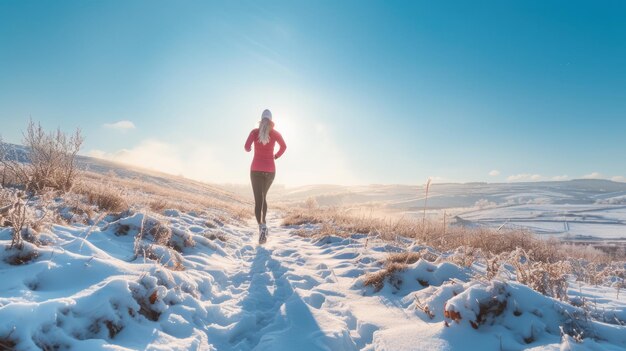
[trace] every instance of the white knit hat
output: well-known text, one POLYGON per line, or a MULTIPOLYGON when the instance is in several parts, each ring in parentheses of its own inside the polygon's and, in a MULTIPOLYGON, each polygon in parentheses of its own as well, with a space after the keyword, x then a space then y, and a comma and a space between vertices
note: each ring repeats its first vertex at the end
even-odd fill
POLYGON ((270 110, 269 109, 265 109, 262 114, 262 119, 267 119, 271 121, 272 119, 272 114, 270 110))

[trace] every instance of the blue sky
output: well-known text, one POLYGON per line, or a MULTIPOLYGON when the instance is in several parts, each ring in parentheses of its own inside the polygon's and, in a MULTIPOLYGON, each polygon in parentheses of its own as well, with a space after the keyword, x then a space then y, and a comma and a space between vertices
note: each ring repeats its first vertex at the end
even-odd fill
POLYGON ((29 116, 49 128, 81 128, 86 138, 82 153, 214 182, 247 183, 251 155, 243 152, 243 143, 265 107, 271 109, 289 148, 278 164, 277 182, 290 185, 314 183, 366 184, 371 183, 423 183, 429 176, 438 181, 515 181, 599 177, 624 181, 626 174, 626 2, 620 1, 238 1, 33 1, 0 0, 0 133, 6 141, 19 142, 29 116))

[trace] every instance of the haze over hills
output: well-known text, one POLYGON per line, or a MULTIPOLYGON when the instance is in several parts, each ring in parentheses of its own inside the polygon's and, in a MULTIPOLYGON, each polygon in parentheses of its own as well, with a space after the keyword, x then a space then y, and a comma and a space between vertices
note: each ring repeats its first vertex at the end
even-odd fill
MULTIPOLYGON (((369 216, 398 218, 403 217, 423 217, 425 204, 427 216, 434 220, 440 220, 444 214, 451 221, 459 225, 474 226, 525 228, 542 235, 559 237, 569 240, 626 240, 626 183, 600 179, 574 179, 576 180, 509 183, 435 183, 430 186, 427 200, 424 186, 394 184, 390 185, 375 184, 363 186, 347 186, 327 184, 292 187, 285 187, 278 184, 271 189, 269 201, 289 205, 314 199, 318 206, 335 207, 369 216)), ((77 159, 81 169, 105 175, 114 174, 119 177, 136 179, 174 189, 202 194, 222 200, 245 204, 253 198, 249 184, 210 184, 168 174, 81 155, 77 159)), ((22 146, 13 145, 16 157, 22 160, 26 159, 25 150, 22 146)))
MULTIPOLYGON (((566 181, 527 182, 511 183, 434 183, 429 187, 428 202, 428 209, 439 209, 474 206, 478 200, 485 200, 499 204, 515 204, 532 202, 541 203, 568 204, 592 204, 600 201, 618 197, 626 194, 626 183, 617 182, 599 179, 577 179, 566 181)), ((363 186, 313 185, 285 189, 280 191, 281 199, 287 201, 301 201, 314 196, 319 204, 332 206, 371 202, 398 209, 409 210, 422 209, 424 205, 425 191, 425 186, 405 185, 374 185, 363 186)))
MULTIPOLYGON (((459 183, 432 183, 429 189, 428 200, 428 209, 442 209, 474 206, 477 201, 484 200, 498 204, 544 203, 561 204, 591 204, 604 202, 619 203, 626 194, 626 183, 602 179, 576 179, 565 181, 552 181, 493 183, 481 182, 459 183)), ((272 195, 281 202, 302 202, 313 196, 321 206, 335 206, 361 204, 372 204, 407 211, 424 209, 425 185, 378 184, 350 186, 331 184, 316 184, 292 187, 286 187, 279 183, 272 186, 272 195)), ((142 178, 146 181, 177 186, 181 180, 213 188, 217 191, 226 191, 249 197, 251 193, 249 184, 220 184, 197 181, 184 177, 92 157, 78 155, 77 160, 81 169, 102 174, 113 172, 123 178, 142 178)), ((23 146, 11 144, 17 158, 22 161, 27 160, 26 150, 23 146)))

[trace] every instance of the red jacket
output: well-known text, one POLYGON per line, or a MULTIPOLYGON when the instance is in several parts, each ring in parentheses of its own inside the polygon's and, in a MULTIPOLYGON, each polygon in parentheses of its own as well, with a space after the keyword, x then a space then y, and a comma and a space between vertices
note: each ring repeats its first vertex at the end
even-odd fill
POLYGON ((259 142, 258 137, 259 130, 258 128, 251 131, 245 145, 245 149, 247 152, 251 151, 252 143, 254 143, 254 157, 251 166, 251 171, 275 172, 275 164, 274 160, 279 158, 286 150, 286 145, 281 135, 278 131, 274 130, 270 132, 270 141, 265 145, 259 142), (278 143, 280 147, 277 153, 274 155, 274 148, 276 143, 278 143))

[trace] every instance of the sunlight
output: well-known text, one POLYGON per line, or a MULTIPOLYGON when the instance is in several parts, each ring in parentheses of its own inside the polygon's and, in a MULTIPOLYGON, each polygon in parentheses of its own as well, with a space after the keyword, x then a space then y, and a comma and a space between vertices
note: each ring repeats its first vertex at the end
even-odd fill
POLYGON ((292 110, 287 107, 278 105, 278 106, 269 107, 272 112, 276 130, 281 133, 287 144, 290 149, 294 149, 302 135, 300 135, 301 127, 298 123, 298 120, 295 114, 291 112, 292 110))

